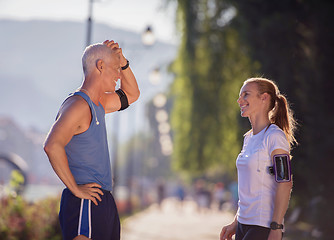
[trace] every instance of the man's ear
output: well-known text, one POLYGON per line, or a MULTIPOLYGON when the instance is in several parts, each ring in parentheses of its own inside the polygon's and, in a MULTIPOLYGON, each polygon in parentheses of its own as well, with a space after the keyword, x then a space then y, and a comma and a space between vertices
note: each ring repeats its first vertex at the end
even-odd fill
POLYGON ((101 59, 100 59, 96 61, 96 67, 101 74, 103 72, 105 68, 105 64, 103 60, 101 59))

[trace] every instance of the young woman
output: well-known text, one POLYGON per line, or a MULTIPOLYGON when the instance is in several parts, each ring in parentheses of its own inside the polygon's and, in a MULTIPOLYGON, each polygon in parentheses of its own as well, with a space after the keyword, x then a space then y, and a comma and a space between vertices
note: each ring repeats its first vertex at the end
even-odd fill
POLYGON ((253 128, 244 135, 244 141, 241 153, 238 155, 236 163, 238 172, 238 189, 239 197, 238 210, 234 220, 231 224, 223 227, 220 236, 220 240, 231 240, 235 233, 235 240, 281 240, 282 236, 284 220, 283 219, 288 207, 292 185, 291 175, 289 171, 289 158, 290 148, 296 141, 294 137, 294 131, 296 127, 296 123, 293 117, 287 101, 285 97, 281 95, 276 85, 273 81, 263 78, 252 78, 245 81, 240 91, 240 95, 237 101, 240 107, 242 117, 248 117, 252 127, 253 128), (279 156, 284 158, 285 162, 285 168, 282 168, 278 175, 284 171, 283 174, 287 178, 280 181, 275 174, 274 163, 274 158, 279 156))

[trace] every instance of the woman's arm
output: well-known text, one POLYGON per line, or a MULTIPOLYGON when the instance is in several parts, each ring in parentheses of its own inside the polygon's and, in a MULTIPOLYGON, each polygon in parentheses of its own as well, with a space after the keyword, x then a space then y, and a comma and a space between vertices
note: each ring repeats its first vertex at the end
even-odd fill
MULTIPOLYGON (((291 181, 289 182, 278 183, 278 186, 276 191, 274 207, 272 222, 277 222, 278 224, 282 224, 286 211, 287 211, 290 199, 291 192, 293 184, 291 179, 291 181)), ((278 239, 281 240, 282 238, 282 232, 281 228, 276 230, 271 230, 269 235, 268 240, 274 240, 278 239)), ((271 159, 273 159, 273 156, 277 154, 290 154, 282 149, 278 149, 273 151, 271 155, 271 159)))

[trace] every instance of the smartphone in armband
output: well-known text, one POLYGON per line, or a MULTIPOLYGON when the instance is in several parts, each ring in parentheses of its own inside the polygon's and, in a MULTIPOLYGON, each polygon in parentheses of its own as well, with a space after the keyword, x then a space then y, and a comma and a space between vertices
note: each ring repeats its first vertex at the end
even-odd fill
POLYGON ((273 172, 275 176, 275 181, 279 183, 284 182, 290 182, 292 177, 291 176, 291 169, 290 156, 287 154, 278 154, 273 156, 273 172))

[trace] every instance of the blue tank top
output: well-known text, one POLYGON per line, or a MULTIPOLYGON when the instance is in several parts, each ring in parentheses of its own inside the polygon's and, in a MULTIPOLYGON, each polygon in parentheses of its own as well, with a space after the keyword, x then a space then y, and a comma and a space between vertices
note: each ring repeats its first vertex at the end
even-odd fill
POLYGON ((68 159, 69 167, 77 184, 85 184, 94 182, 100 184, 104 190, 112 191, 112 184, 111 167, 107 139, 105 120, 105 111, 100 102, 98 106, 94 104, 86 94, 82 92, 75 92, 68 97, 79 95, 87 102, 91 109, 92 119, 89 128, 84 132, 78 135, 74 135, 70 141, 65 147, 66 154, 68 159), (99 124, 96 123, 96 117, 99 122, 99 124))

